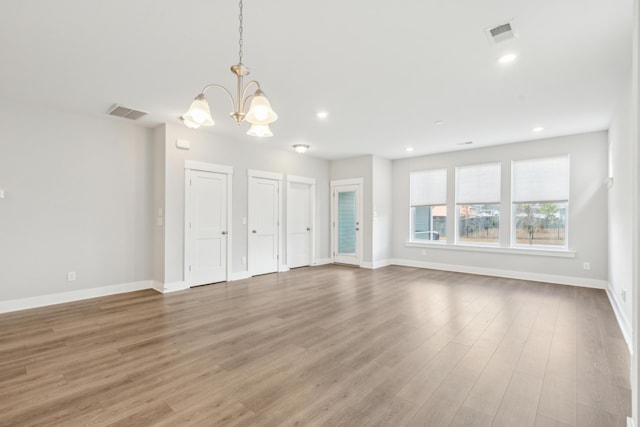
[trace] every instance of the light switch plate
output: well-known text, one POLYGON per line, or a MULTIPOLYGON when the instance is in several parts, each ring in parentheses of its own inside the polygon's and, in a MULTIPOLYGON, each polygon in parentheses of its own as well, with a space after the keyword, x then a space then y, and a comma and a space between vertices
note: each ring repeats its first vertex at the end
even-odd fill
POLYGON ((4 199, 5 197, 5 193, 4 189, 0 189, 0 199, 4 199))

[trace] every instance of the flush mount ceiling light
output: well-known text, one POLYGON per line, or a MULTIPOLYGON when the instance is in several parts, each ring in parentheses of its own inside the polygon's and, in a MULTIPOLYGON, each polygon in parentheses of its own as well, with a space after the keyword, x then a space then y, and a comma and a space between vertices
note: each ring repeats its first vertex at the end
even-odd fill
POLYGON ((243 86, 243 78, 249 74, 249 69, 242 63, 243 55, 243 0, 239 1, 239 59, 238 64, 231 66, 231 72, 237 76, 237 97, 235 101, 229 90, 218 84, 210 84, 205 86, 200 93, 196 96, 189 109, 181 118, 184 124, 190 128, 197 128, 201 126, 213 126, 215 123, 212 117, 205 93, 210 88, 218 88, 223 90, 228 96, 231 102, 232 111, 230 115, 239 126, 245 120, 252 125, 246 133, 251 136, 268 137, 273 135, 268 126, 279 118, 271 107, 270 103, 256 80, 252 80, 243 86), (254 85, 256 90, 253 94, 247 95, 248 91, 254 85), (250 108, 246 111, 247 101, 250 101, 250 108))
POLYGON ((545 129, 543 127, 539 126, 537 127, 535 127, 531 130, 534 132, 539 133, 537 132, 541 132, 545 129))
POLYGON ((304 153, 309 149, 309 145, 305 144, 296 144, 292 146, 295 151, 299 153, 304 153))
POLYGON ((328 112, 326 111, 320 111, 315 115, 320 119, 326 119, 328 116, 328 112))

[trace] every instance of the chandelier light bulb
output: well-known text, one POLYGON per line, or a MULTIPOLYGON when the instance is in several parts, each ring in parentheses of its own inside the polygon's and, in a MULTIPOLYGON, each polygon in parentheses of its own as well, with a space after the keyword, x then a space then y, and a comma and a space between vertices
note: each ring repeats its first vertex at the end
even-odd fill
POLYGON ((260 120, 265 120, 267 117, 267 111, 263 110, 261 110, 256 112, 256 118, 258 118, 260 120))
POLYGON ((272 109, 269 101, 261 90, 258 89, 254 94, 252 98, 250 108, 246 116, 245 120, 252 124, 270 124, 276 121, 278 117, 276 113, 272 109))

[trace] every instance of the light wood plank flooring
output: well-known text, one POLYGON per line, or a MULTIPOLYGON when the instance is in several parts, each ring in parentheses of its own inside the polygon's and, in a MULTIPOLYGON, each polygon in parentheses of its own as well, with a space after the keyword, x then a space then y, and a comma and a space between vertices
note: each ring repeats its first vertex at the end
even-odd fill
POLYGON ((600 426, 625 426, 625 416, 630 413, 629 355, 604 291, 515 280, 401 267, 386 267, 375 271, 336 266, 300 269, 166 295, 144 291, 0 315, 0 426, 58 425, 267 426, 600 426))

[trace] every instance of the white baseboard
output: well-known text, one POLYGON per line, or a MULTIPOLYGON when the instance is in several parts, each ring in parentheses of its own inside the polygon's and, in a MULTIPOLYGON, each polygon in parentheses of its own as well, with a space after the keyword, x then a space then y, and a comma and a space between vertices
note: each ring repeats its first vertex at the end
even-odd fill
POLYGON ((312 264, 312 266, 318 266, 325 265, 333 263, 333 260, 330 258, 323 258, 321 259, 315 259, 312 264))
POLYGON ((105 296, 154 288, 154 282, 150 280, 144 281, 126 283, 94 288, 71 291, 19 299, 0 301, 0 313, 4 313, 34 308, 76 301, 105 296))
POLYGON ((375 269, 388 266, 391 265, 391 261, 387 259, 383 260, 382 260, 371 262, 362 262, 360 266, 362 268, 371 269, 375 269))
POLYGON ((180 291, 189 289, 189 287, 187 283, 183 281, 178 281, 176 282, 166 283, 162 284, 158 283, 159 287, 155 289, 162 293, 168 293, 180 291))
POLYGON ((164 293, 164 284, 161 282, 156 281, 152 281, 152 289, 153 289, 160 293, 164 293))
POLYGON ((280 265, 279 270, 279 272, 286 272, 290 271, 290 267, 289 269, 288 265, 280 265))
POLYGON ((538 273, 507 270, 459 265, 444 264, 402 259, 391 259, 390 264, 395 265, 415 267, 447 271, 508 278, 523 280, 543 282, 600 289, 607 289, 608 282, 603 280, 538 273))
POLYGON ((606 292, 622 333, 631 355, 633 354, 632 336, 631 331, 631 327, 630 323, 621 306, 611 286, 608 286, 606 292))
POLYGON ((229 280, 230 281, 235 281, 247 279, 252 277, 250 273, 247 271, 241 271, 243 272, 239 272, 231 273, 229 280))

